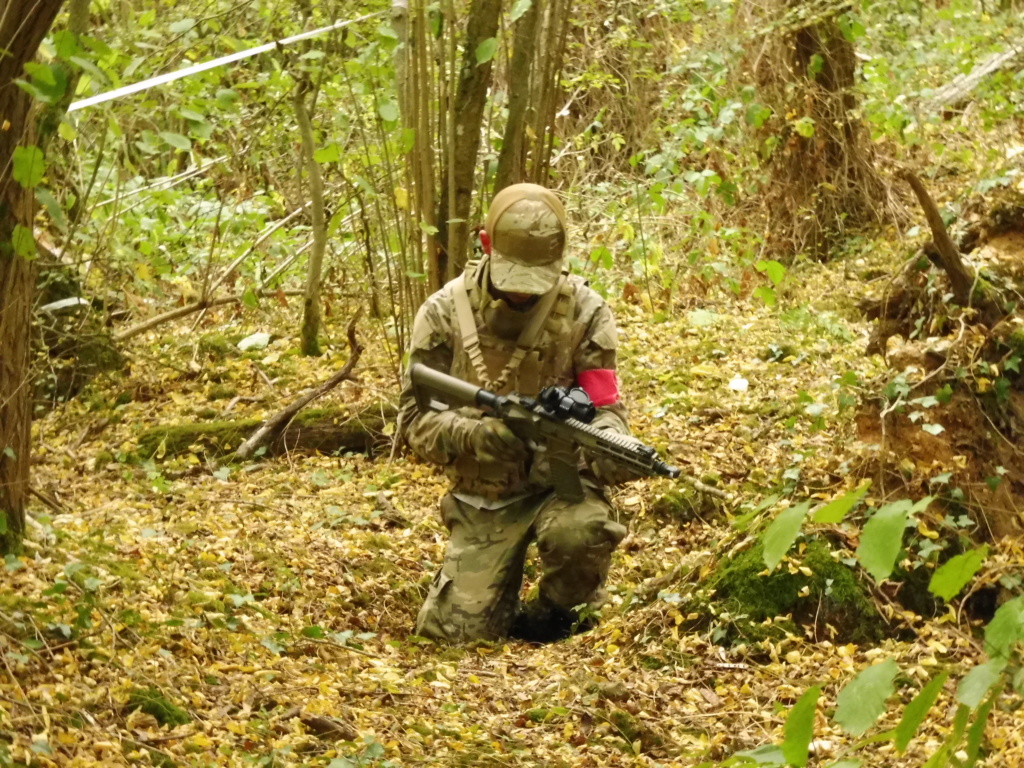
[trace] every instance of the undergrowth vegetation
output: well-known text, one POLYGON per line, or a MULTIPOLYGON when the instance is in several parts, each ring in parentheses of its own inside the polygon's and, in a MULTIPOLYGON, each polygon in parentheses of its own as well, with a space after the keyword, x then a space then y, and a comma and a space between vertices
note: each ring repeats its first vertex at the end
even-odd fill
MULTIPOLYGON (((20 83, 43 108, 75 93, 45 154, 15 153, 11 172, 37 199, 32 496, 25 546, 5 555, 0 594, 0 765, 523 766, 998 766, 1024 761, 1019 719, 1024 700, 1022 571, 1024 287, 1024 65, 1013 55, 972 82, 977 67, 1012 52, 1024 32, 1017 2, 579 2, 567 10, 552 121, 528 152, 570 212, 569 263, 612 303, 620 326, 620 369, 634 431, 684 470, 683 480, 638 480, 613 493, 629 532, 616 555, 598 628, 547 648, 505 643, 443 648, 410 633, 446 535, 434 509, 446 482, 393 443, 398 381, 414 312, 428 290, 439 227, 423 215, 422 155, 395 72, 403 37, 386 3, 91 3, 88 31, 73 36, 60 20, 20 83), (317 203, 300 135, 295 93, 307 104, 327 221, 319 357, 303 356, 299 330, 317 203), (365 352, 350 379, 249 461, 234 458, 239 443, 281 406, 331 376, 353 353, 344 328, 355 315, 365 352), (960 304, 903 173, 920 176, 976 279, 960 304), (346 20, 332 30, 91 106, 92 95, 346 20), (981 314, 985 296, 1003 313, 992 323, 981 314)), ((477 66, 494 64, 469 226, 484 218, 510 116, 512 37, 531 0, 507 7, 497 37, 473 51, 477 66)), ((469 8, 448 1, 421 7, 430 68, 440 68, 469 8)), ((531 557, 527 591, 539 575, 531 557)))

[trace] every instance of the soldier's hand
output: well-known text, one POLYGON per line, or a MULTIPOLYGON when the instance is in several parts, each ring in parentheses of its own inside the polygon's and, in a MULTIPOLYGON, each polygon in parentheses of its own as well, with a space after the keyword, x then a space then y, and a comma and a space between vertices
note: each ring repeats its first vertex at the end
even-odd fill
POLYGON ((596 478, 604 485, 618 485, 638 479, 645 476, 629 466, 606 457, 591 457, 588 462, 596 478))
POLYGON ((470 438, 470 444, 477 460, 483 463, 512 462, 525 460, 528 454, 527 446, 501 420, 491 417, 484 417, 474 425, 470 438))

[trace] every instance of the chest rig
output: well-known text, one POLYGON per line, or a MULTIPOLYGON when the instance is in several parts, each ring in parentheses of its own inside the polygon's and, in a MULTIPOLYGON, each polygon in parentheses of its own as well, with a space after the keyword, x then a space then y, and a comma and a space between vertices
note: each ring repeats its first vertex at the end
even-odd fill
POLYGON ((574 326, 574 287, 567 272, 563 272, 555 286, 525 315, 522 327, 516 338, 504 338, 488 326, 483 309, 487 297, 486 288, 480 285, 482 266, 468 269, 453 285, 452 298, 459 332, 455 338, 452 374, 467 381, 499 394, 512 392, 535 397, 543 387, 552 384, 567 385, 573 380, 572 362, 573 352, 581 334, 574 326))
MULTIPOLYGON (((458 329, 453 344, 452 375, 498 394, 516 393, 535 397, 543 387, 550 385, 571 386, 574 380, 573 354, 583 335, 584 325, 574 321, 575 285, 568 273, 564 271, 553 289, 544 295, 524 318, 524 324, 516 338, 504 338, 487 325, 483 307, 488 298, 484 265, 471 265, 452 287, 452 300, 458 329)), ((473 456, 460 456, 449 468, 459 490, 490 497, 519 492, 532 484, 544 484, 543 469, 514 463, 481 464, 473 456)))

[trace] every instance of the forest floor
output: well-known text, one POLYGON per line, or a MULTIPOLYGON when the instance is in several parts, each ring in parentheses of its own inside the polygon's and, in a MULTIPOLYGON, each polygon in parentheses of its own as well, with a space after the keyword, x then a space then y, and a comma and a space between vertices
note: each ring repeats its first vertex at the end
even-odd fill
MULTIPOLYGON (((298 357, 295 319, 275 311, 209 314, 198 329, 165 326, 131 344, 131 373, 94 382, 83 395, 37 421, 34 486, 51 504, 33 503, 41 522, 22 557, 8 559, 0 593, 0 734, 12 739, 11 759, 43 766, 137 765, 524 766, 714 766, 738 752, 780 742, 788 707, 812 684, 823 688, 810 765, 826 766, 849 755, 855 742, 824 718, 841 686, 873 661, 891 655, 904 671, 880 730, 895 726, 901 706, 940 668, 960 673, 983 657, 968 616, 955 610, 932 621, 884 604, 893 637, 872 648, 809 635, 728 648, 714 644, 713 628, 693 633, 676 607, 679 596, 723 549, 747 541, 730 523, 787 481, 813 498, 829 499, 867 473, 875 448, 858 441, 856 407, 839 408, 840 377, 852 371, 863 384, 886 374, 882 360, 863 356, 868 330, 854 308, 864 272, 875 265, 891 271, 893 256, 879 253, 864 263, 806 264, 790 272, 788 293, 774 309, 754 301, 685 296, 666 322, 653 323, 641 292, 635 304, 613 299, 621 330, 621 371, 636 434, 665 451, 684 471, 726 492, 728 503, 706 499, 687 514, 663 514, 656 502, 673 484, 666 480, 638 481, 615 492, 616 506, 631 532, 614 556, 610 600, 597 629, 545 648, 516 643, 442 647, 411 635, 415 615, 445 542, 435 508, 446 483, 432 468, 403 456, 287 456, 244 464, 214 465, 200 444, 191 452, 138 464, 126 461, 146 426, 210 419, 241 395, 230 416, 265 416, 344 364, 343 317, 332 320, 339 344, 320 360, 298 357), (264 351, 243 353, 219 341, 256 331, 280 334, 264 351)), ((393 368, 380 350, 379 331, 364 320, 367 349, 357 384, 345 383, 325 399, 350 406, 397 400, 393 368)), ((952 725, 952 680, 938 710, 902 757, 888 741, 858 748, 866 766, 922 765, 952 725)), ((1014 713, 997 710, 988 731, 989 766, 1024 764, 1024 734, 1014 713)), ((1020 545, 996 541, 991 561, 999 568, 1024 566, 1020 545)), ((870 491, 879 498, 898 498, 902 490, 879 482, 870 491)))

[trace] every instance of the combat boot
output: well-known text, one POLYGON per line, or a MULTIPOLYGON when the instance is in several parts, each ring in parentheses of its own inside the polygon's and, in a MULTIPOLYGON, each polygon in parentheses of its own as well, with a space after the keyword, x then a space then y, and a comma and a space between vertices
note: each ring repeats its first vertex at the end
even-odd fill
POLYGON ((568 610, 544 598, 538 598, 520 606, 509 633, 510 638, 540 644, 555 642, 565 639, 574 634, 590 630, 596 626, 596 619, 592 617, 582 619, 577 611, 568 610))

